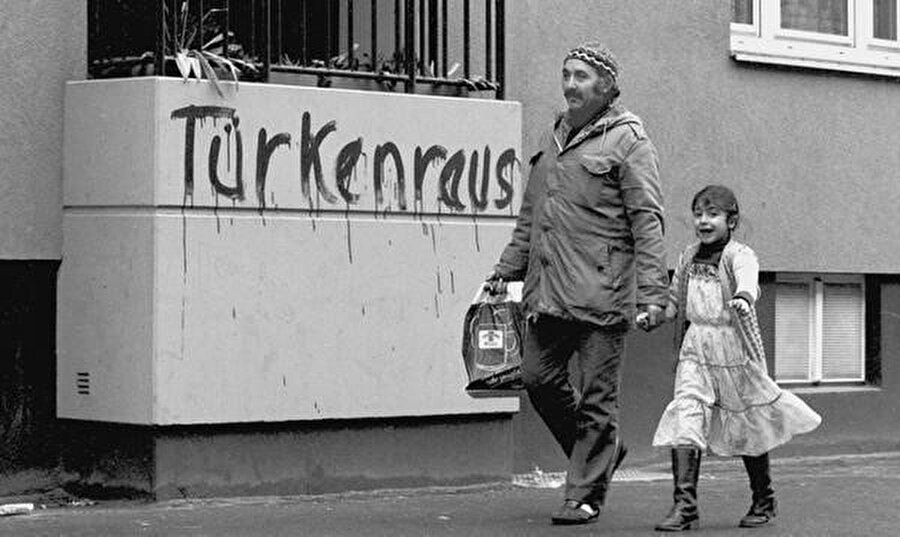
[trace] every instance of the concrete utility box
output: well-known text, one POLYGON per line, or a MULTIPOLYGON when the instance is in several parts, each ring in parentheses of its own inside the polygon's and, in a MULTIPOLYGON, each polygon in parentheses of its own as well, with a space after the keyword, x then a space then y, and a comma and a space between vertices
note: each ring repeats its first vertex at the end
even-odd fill
POLYGON ((462 317, 478 283, 490 269, 508 238, 521 197, 520 107, 518 103, 254 84, 225 84, 225 98, 218 97, 209 83, 160 78, 70 82, 66 91, 63 261, 59 281, 58 356, 58 417, 144 425, 167 425, 516 412, 518 398, 473 399, 464 394, 465 374, 460 355, 462 317))

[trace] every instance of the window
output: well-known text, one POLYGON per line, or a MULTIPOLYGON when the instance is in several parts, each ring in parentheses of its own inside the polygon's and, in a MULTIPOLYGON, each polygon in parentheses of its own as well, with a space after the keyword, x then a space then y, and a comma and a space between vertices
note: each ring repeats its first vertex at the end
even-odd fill
POLYGON ((866 378, 865 317, 865 282, 861 276, 779 274, 776 279, 775 316, 775 378, 779 383, 862 383, 866 378))
POLYGON ((732 0, 731 53, 736 60, 857 72, 900 77, 900 41, 898 37, 898 4, 900 0, 732 0))

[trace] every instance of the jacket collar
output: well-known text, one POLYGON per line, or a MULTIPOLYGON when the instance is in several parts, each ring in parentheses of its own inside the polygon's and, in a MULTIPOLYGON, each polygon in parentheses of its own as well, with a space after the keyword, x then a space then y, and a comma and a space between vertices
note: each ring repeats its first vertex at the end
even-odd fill
POLYGON ((637 117, 627 111, 617 98, 602 112, 594 119, 584 126, 580 130, 567 144, 564 139, 571 128, 567 123, 566 112, 560 112, 554 122, 553 137, 559 152, 562 153, 578 145, 587 139, 603 135, 610 129, 616 126, 627 123, 639 123, 637 117))

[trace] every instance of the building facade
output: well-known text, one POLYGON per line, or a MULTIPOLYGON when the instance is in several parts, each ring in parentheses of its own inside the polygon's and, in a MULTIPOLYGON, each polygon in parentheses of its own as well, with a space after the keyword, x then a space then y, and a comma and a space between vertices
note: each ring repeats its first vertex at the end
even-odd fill
MULTIPOLYGON (((500 166, 503 154, 525 164, 562 103, 558 72, 565 52, 580 41, 602 39, 620 58, 623 102, 643 119, 661 157, 670 264, 692 236, 689 203, 694 192, 710 182, 730 185, 738 195, 744 215, 737 236, 757 250, 763 273, 759 308, 770 372, 823 415, 823 425, 778 453, 897 449, 900 382, 894 357, 899 351, 900 267, 891 220, 900 195, 893 181, 900 164, 894 127, 900 119, 897 2, 775 0, 659 2, 509 2, 486 13, 472 8, 472 35, 442 42, 424 12, 453 21, 464 7, 423 1, 412 37, 421 53, 415 96, 404 95, 402 77, 378 93, 345 92, 330 71, 291 72, 297 57, 271 73, 272 84, 242 82, 218 95, 209 83, 155 78, 88 80, 89 19, 97 3, 36 8, 9 5, 3 45, 20 68, 3 83, 0 117, 8 136, 3 143, 3 264, 12 284, 3 316, 10 346, 2 365, 10 384, 4 419, 10 467, 65 465, 88 484, 135 489, 156 496, 328 491, 363 487, 476 482, 522 472, 564 468, 562 456, 524 398, 473 399, 463 393, 459 346, 462 316, 479 278, 488 272, 508 236, 528 166, 500 166), (471 54, 459 92, 421 82, 430 78, 454 78, 454 59, 471 54), (500 16, 506 46, 493 45, 494 58, 480 56, 500 16), (190 139, 188 115, 202 111, 190 139), (239 127, 243 146, 243 168, 236 159, 239 127), (499 79, 503 101, 492 99, 499 79)), ((672 390, 672 333, 669 327, 628 338, 622 405, 623 432, 634 463, 657 460, 649 439, 672 390)), ((391 32, 374 32, 407 13, 348 3, 327 9, 335 24, 330 70, 349 58, 396 57, 391 32)))

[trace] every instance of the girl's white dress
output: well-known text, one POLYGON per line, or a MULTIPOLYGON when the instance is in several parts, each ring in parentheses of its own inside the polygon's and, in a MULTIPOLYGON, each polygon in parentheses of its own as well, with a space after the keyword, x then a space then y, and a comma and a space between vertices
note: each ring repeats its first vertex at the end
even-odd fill
MULTIPOLYGON (((822 418, 793 393, 781 389, 768 375, 755 312, 742 318, 727 307, 726 302, 739 292, 753 303, 758 296, 758 265, 755 254, 747 247, 732 240, 725 247, 718 266, 692 262, 697 244, 685 249, 673 279, 670 308, 679 310, 679 319, 690 322, 681 342, 676 372, 674 397, 663 413, 653 439, 653 446, 694 445, 717 455, 730 456, 745 455, 757 457, 786 442, 794 435, 811 431, 819 425, 822 418)), ((681 332, 682 323, 678 322, 675 330, 681 332)))

